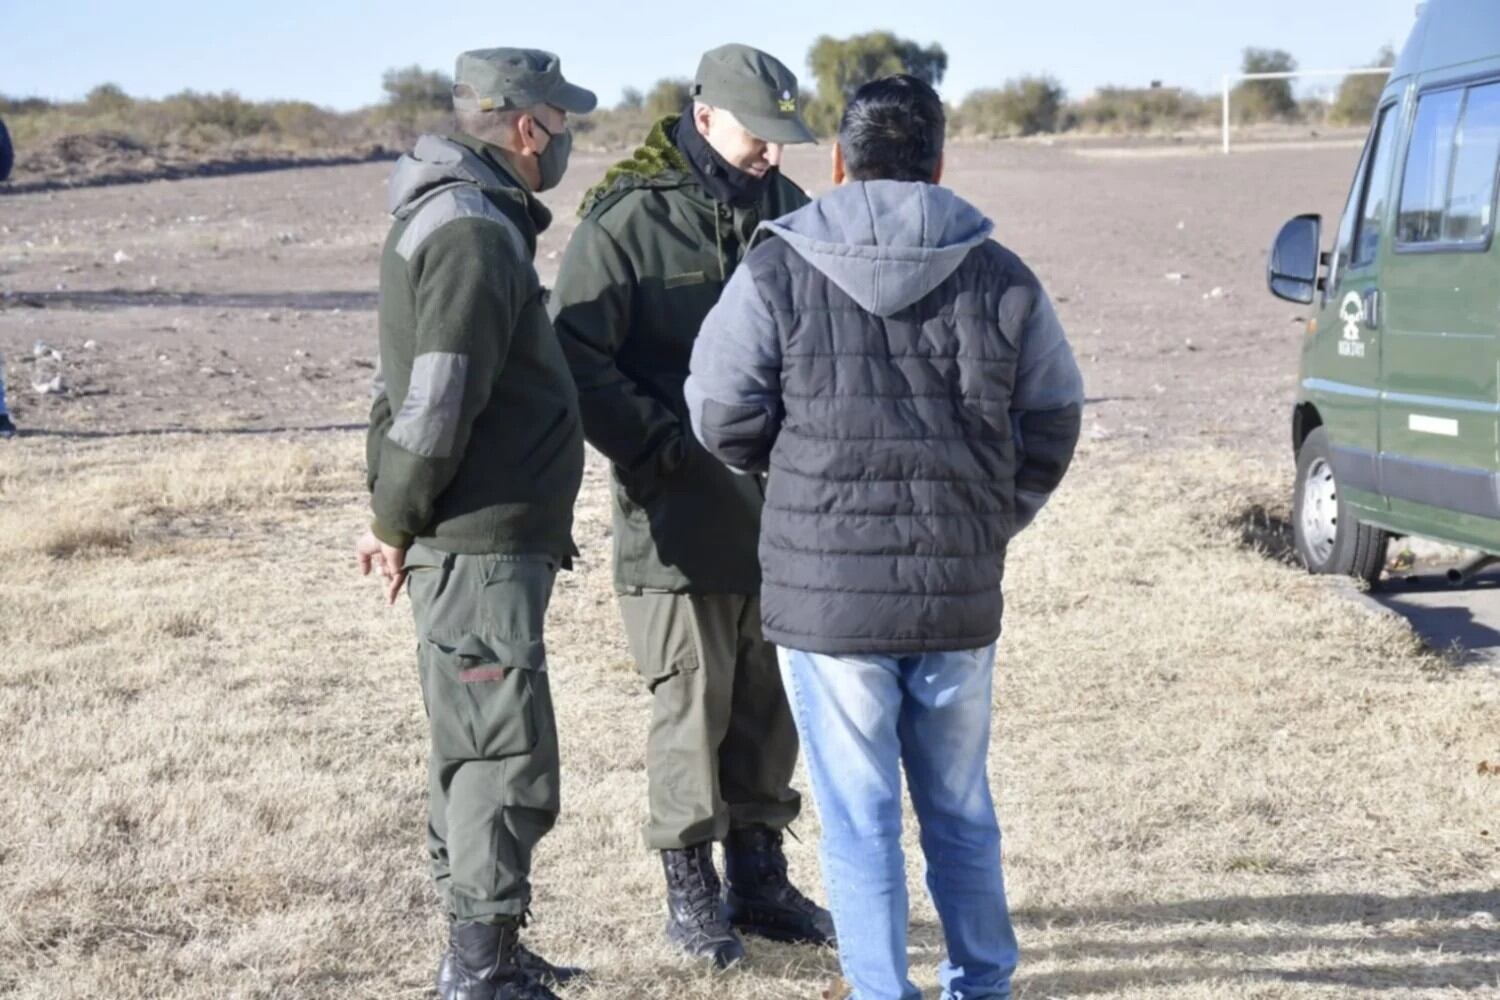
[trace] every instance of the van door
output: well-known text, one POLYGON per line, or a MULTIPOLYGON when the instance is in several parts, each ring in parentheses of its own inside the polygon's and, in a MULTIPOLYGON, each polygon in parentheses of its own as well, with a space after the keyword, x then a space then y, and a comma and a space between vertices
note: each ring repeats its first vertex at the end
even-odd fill
POLYGON ((1401 130, 1401 104, 1393 100, 1380 108, 1342 219, 1331 262, 1323 308, 1318 319, 1321 334, 1309 343, 1304 365, 1306 397, 1316 404, 1330 441, 1335 472, 1342 487, 1365 495, 1358 498, 1359 506, 1383 509, 1378 480, 1378 404, 1381 344, 1377 329, 1366 323, 1365 301, 1377 292, 1392 190, 1392 176, 1401 130))
POLYGON ((1500 544, 1500 523, 1484 525, 1473 518, 1500 518, 1495 476, 1500 460, 1500 275, 1493 252, 1497 172, 1500 168, 1500 81, 1425 89, 1419 93, 1403 175, 1392 251, 1386 260, 1373 322, 1384 330, 1380 411, 1381 483, 1396 518, 1419 530, 1427 526, 1478 545, 1500 544))

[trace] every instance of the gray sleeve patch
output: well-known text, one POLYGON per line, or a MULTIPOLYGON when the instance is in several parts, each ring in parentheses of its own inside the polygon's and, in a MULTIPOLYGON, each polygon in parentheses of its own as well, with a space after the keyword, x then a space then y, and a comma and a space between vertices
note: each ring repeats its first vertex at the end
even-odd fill
POLYGON ((1034 298, 1035 307, 1022 332, 1012 410, 1047 410, 1082 404, 1084 398, 1082 378, 1064 330, 1049 297, 1040 290, 1034 298))
POLYGON ((468 355, 446 352, 428 352, 415 357, 407 393, 389 431, 389 440, 410 452, 424 458, 451 458, 461 414, 468 360, 468 355))
POLYGON ((1021 348, 1025 337, 1028 319, 1032 314, 1037 301, 1036 289, 1024 283, 1011 284, 1002 295, 999 307, 999 318, 1002 335, 1008 340, 1012 347, 1021 348))
POLYGON ((471 185, 460 185, 442 191, 421 206, 409 221, 396 247, 397 254, 404 260, 410 261, 427 239, 440 228, 450 222, 465 218, 483 218, 501 225, 521 260, 525 261, 529 259, 524 238, 509 219, 489 201, 480 189, 471 185))

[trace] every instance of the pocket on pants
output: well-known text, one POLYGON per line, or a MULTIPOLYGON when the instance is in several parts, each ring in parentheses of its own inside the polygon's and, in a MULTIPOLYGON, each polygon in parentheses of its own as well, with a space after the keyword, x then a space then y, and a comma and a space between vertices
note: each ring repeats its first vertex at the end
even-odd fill
POLYGON ((457 637, 429 636, 422 641, 422 687, 429 718, 434 751, 445 760, 493 759, 529 753, 537 747, 539 732, 535 691, 537 676, 544 661, 540 643, 507 641, 471 632, 457 637))
POLYGON ((653 692, 659 684, 672 677, 700 669, 701 661, 696 624, 691 598, 685 595, 646 594, 620 596, 620 603, 628 644, 638 672, 653 692))

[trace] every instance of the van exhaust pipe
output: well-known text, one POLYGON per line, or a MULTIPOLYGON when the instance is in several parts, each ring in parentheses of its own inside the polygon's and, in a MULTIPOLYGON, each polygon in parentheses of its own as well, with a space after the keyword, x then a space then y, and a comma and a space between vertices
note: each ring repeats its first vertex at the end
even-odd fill
POLYGON ((1500 556, 1489 554, 1483 554, 1460 566, 1448 569, 1446 575, 1448 582, 1455 587, 1470 583, 1481 573, 1486 569, 1500 562, 1500 556))

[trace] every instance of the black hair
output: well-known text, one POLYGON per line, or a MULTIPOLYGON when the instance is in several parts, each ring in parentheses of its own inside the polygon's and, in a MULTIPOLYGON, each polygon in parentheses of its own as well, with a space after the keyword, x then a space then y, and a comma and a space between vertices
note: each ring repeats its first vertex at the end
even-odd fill
POLYGON ((843 111, 838 138, 847 175, 854 181, 885 180, 932 182, 943 152, 946 117, 943 103, 931 86, 914 76, 902 74, 871 81, 858 89, 843 111))

